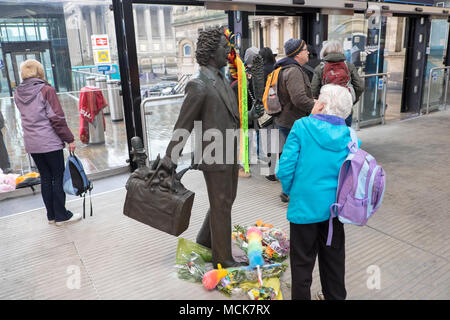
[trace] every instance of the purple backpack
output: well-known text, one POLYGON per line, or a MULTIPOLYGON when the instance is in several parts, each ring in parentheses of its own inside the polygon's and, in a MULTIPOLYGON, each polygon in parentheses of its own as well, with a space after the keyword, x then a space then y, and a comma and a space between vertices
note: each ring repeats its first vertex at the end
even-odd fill
POLYGON ((355 131, 349 127, 352 140, 348 145, 350 151, 347 157, 343 163, 340 170, 337 189, 336 202, 330 206, 329 233, 328 231, 327 247, 331 245, 333 229, 332 219, 337 216, 342 223, 364 226, 369 218, 375 213, 382 203, 385 189, 385 173, 382 167, 378 165, 374 157, 365 151, 358 148, 358 140, 355 131))

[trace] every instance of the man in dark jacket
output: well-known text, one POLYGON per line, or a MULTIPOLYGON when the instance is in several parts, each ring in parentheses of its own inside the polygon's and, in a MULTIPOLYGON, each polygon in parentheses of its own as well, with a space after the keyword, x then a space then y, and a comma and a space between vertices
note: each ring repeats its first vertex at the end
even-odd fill
POLYGON ((286 57, 282 59, 275 64, 274 68, 282 67, 278 81, 278 94, 282 110, 275 119, 275 122, 281 132, 286 138, 295 121, 305 116, 308 116, 313 108, 315 103, 311 89, 311 85, 309 79, 302 66, 308 62, 308 52, 306 44, 303 40, 297 39, 290 39, 284 45, 286 57))
MULTIPOLYGON (((283 110, 275 117, 275 123, 280 132, 286 139, 295 121, 310 114, 315 104, 312 93, 310 81, 302 66, 308 62, 309 53, 305 41, 298 39, 289 39, 284 45, 286 57, 282 59, 275 64, 274 68, 282 67, 278 80, 278 96, 283 110)), ((283 192, 280 196, 283 202, 287 202, 288 198, 283 192)))

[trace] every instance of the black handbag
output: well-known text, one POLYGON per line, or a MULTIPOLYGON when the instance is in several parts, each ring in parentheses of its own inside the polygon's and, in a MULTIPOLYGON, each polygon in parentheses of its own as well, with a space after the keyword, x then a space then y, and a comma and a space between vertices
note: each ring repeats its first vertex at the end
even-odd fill
POLYGON ((162 170, 160 170, 161 164, 158 156, 151 168, 146 167, 141 167, 135 170, 131 175, 126 184, 127 191, 123 214, 140 222, 157 229, 175 236, 178 236, 188 228, 194 199, 195 193, 185 188, 180 181, 182 177, 190 168, 185 169, 178 173, 174 172, 169 176, 162 170))

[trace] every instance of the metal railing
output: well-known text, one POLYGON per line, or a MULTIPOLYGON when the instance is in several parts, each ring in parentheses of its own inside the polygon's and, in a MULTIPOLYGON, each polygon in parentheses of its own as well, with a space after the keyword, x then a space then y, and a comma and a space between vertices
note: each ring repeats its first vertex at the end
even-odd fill
MULTIPOLYGON (((380 122, 384 125, 385 123, 386 98, 387 93, 387 89, 388 79, 389 73, 378 73, 374 74, 370 74, 360 75, 363 79, 372 77, 383 78, 383 91, 382 106, 380 116, 380 118, 373 119, 365 121, 361 121, 361 113, 364 101, 365 92, 363 92, 358 102, 356 116, 357 120, 356 125, 356 130, 360 130, 362 124, 367 124, 367 125, 380 122)), ((376 85, 376 90, 378 90, 378 82, 376 85)))
POLYGON ((432 76, 434 71, 440 70, 444 70, 445 76, 445 86, 444 97, 444 101, 445 111, 447 108, 447 96, 449 76, 449 72, 450 66, 445 66, 447 67, 436 67, 431 69, 429 73, 428 87, 427 98, 426 110, 426 114, 429 114, 430 105, 431 89, 431 85, 433 77, 432 76))
POLYGON ((84 71, 76 70, 72 70, 72 78, 74 87, 74 91, 80 91, 85 85, 86 87, 86 79, 89 77, 103 77, 108 80, 108 76, 105 75, 100 73, 96 73, 84 71))
POLYGON ((157 97, 149 97, 143 100, 142 101, 140 105, 141 120, 142 124, 143 134, 144 139, 143 140, 145 151, 147 152, 148 156, 146 160, 146 164, 149 165, 150 156, 150 152, 148 140, 147 124, 145 116, 146 114, 145 109, 145 105, 150 102, 165 100, 179 99, 184 97, 184 94, 176 94, 178 95, 173 95, 157 97))

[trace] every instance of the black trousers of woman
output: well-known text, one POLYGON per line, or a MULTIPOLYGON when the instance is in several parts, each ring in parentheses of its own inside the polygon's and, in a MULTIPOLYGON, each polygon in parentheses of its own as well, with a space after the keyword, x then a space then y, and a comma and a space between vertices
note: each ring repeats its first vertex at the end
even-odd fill
POLYGON ((41 192, 44 203, 47 210, 47 217, 49 221, 54 220, 57 222, 66 221, 72 217, 72 213, 65 208, 66 195, 63 189, 63 177, 65 168, 63 150, 61 150, 45 153, 35 153, 31 155, 39 171, 41 180, 41 192))
POLYGON ((345 237, 343 224, 336 218, 333 221, 333 234, 331 246, 326 246, 329 222, 328 220, 322 222, 310 224, 298 224, 290 223, 290 257, 292 286, 291 291, 293 300, 311 300, 311 294, 310 289, 312 282, 312 275, 316 259, 318 256, 320 279, 323 293, 326 300, 343 300, 346 298, 345 279, 345 237))

